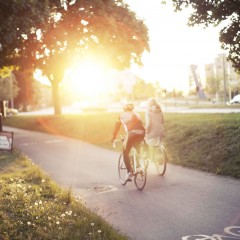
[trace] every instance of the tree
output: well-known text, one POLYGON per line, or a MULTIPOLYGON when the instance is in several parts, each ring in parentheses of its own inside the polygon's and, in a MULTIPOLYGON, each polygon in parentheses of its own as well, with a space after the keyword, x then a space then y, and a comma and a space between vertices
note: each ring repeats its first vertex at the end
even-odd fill
POLYGON ((172 0, 174 7, 176 11, 180 11, 184 8, 190 6, 192 7, 193 11, 190 16, 188 24, 191 26, 198 25, 202 25, 206 27, 210 25, 216 26, 221 23, 224 25, 220 31, 220 35, 219 39, 222 45, 222 48, 228 51, 228 59, 233 63, 233 67, 238 71, 240 71, 240 17, 240 1, 238 0, 184 0, 172 0))
POLYGON ((207 77, 206 80, 206 91, 210 94, 218 94, 220 92, 220 88, 222 79, 216 76, 210 76, 212 77, 207 77))
POLYGON ((27 111, 29 106, 30 106, 33 104, 34 94, 34 87, 33 85, 35 81, 34 82, 32 71, 30 70, 21 69, 21 71, 14 71, 16 76, 16 79, 20 88, 18 94, 14 100, 14 105, 20 110, 27 111))
POLYGON ((14 52, 11 59, 28 62, 29 66, 33 66, 36 68, 40 68, 49 79, 52 85, 55 114, 61 114, 61 106, 58 94, 59 85, 64 76, 64 72, 72 63, 72 58, 77 57, 77 58, 93 54, 109 64, 112 67, 120 69, 128 68, 132 61, 141 65, 141 55, 144 50, 148 50, 148 38, 147 29, 142 20, 137 19, 135 13, 131 12, 127 4, 120 0, 81 0, 75 1, 65 0, 57 3, 57 1, 51 1, 49 8, 50 13, 47 19, 45 17, 45 24, 39 23, 39 28, 34 28, 29 32, 24 34, 25 38, 21 40, 21 46, 18 47, 18 53, 14 52))
POLYGON ((156 93, 156 89, 152 83, 147 83, 143 80, 141 78, 137 78, 137 80, 134 86, 133 87, 132 94, 134 99, 144 99, 155 96, 156 93))
POLYGON ((148 39, 147 30, 142 21, 138 20, 133 12, 131 12, 127 5, 120 1, 104 0, 82 1, 76 1, 73 5, 69 2, 65 1, 65 8, 60 8, 56 11, 60 14, 60 18, 57 22, 54 17, 49 22, 49 28, 42 33, 41 44, 38 54, 42 57, 39 57, 38 64, 43 71, 48 77, 52 85, 53 93, 53 97, 55 105, 55 113, 60 114, 60 103, 58 93, 59 84, 63 78, 65 70, 72 64, 74 56, 78 58, 90 55, 94 55, 106 62, 110 66, 114 68, 121 69, 128 67, 132 61, 141 65, 141 55, 144 50, 148 48, 148 39))
MULTIPOLYGON (((22 81, 22 78, 18 79, 19 75, 25 75, 26 72, 31 72, 30 75, 33 75, 34 67, 33 60, 33 56, 25 54, 21 52, 24 47, 26 40, 29 36, 33 36, 36 31, 45 24, 50 14, 50 6, 54 5, 53 3, 59 4, 59 0, 44 0, 40 1, 36 0, 28 1, 10 1, 0 0, 0 64, 0 68, 5 69, 5 71, 8 66, 8 71, 13 71, 9 75, 14 74, 16 76, 18 83, 25 83, 20 85, 20 95, 27 85, 28 90, 27 93, 33 92, 32 83, 29 81, 26 86, 26 81, 22 81)), ((29 101, 29 94, 26 96, 19 96, 21 100, 26 100, 26 105, 29 101)), ((31 53, 31 48, 27 50, 31 53)), ((26 94, 25 90, 23 94, 26 94)))
POLYGON ((0 70, 0 101, 8 100, 12 100, 13 98, 17 96, 19 90, 15 76, 12 72, 12 69, 6 68, 6 67, 0 70))
POLYGON ((22 49, 24 42, 28 35, 36 31, 40 26, 44 26, 44 24, 49 17, 50 11, 49 5, 50 7, 53 2, 59 2, 59 0, 44 0, 40 1, 36 0, 28 1, 20 0, 22 1, 10 1, 0 0, 0 63, 0 67, 11 65, 13 62, 13 58, 18 56, 20 49, 22 49))

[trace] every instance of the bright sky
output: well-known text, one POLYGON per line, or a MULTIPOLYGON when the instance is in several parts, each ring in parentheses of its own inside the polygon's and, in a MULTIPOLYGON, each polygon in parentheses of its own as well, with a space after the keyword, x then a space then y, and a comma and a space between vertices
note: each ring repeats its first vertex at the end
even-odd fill
POLYGON ((149 29, 150 47, 150 53, 144 54, 143 59, 144 66, 140 71, 139 68, 133 68, 134 72, 147 81, 159 81, 161 86, 171 89, 175 88, 179 89, 188 89, 189 64, 195 64, 203 66, 206 63, 210 63, 214 62, 214 58, 221 52, 220 45, 218 38, 219 30, 213 27, 205 29, 202 27, 187 27, 187 21, 189 14, 189 10, 179 13, 175 13, 170 3, 167 5, 162 5, 160 0, 126 0, 126 1, 134 12, 136 12, 137 16, 145 20, 145 23, 149 29))

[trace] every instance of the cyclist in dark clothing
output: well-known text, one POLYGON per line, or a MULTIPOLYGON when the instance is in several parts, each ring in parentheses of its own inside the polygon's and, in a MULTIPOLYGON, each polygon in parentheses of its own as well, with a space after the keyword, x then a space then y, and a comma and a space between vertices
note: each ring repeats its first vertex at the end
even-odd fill
POLYGON ((133 111, 134 107, 134 104, 130 103, 126 103, 123 108, 123 112, 120 115, 115 125, 115 129, 114 129, 112 141, 115 139, 119 131, 121 126, 123 126, 125 130, 126 134, 126 137, 124 141, 123 148, 123 156, 126 167, 128 172, 126 178, 126 180, 130 180, 133 174, 132 167, 131 169, 129 154, 131 150, 132 147, 135 147, 138 152, 139 150, 139 143, 144 139, 145 133, 145 129, 142 121, 139 114, 138 114, 133 111))

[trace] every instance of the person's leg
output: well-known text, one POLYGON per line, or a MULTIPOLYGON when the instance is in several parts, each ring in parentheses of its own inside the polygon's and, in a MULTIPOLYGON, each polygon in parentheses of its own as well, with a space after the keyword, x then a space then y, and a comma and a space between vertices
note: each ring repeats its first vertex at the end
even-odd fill
POLYGON ((127 138, 123 148, 123 156, 124 162, 126 166, 128 173, 130 173, 131 172, 132 174, 132 167, 131 167, 129 154, 131 149, 132 145, 131 137, 128 137, 128 140, 127 138))
MULTIPOLYGON (((144 139, 144 135, 143 134, 139 134, 134 136, 133 145, 136 149, 138 156, 140 153, 140 144, 143 140, 144 139)), ((140 165, 138 157, 137 158, 137 168, 141 167, 140 166, 140 165)))
POLYGON ((153 152, 154 154, 154 147, 150 145, 148 145, 148 154, 151 161, 155 160, 153 158, 154 156, 153 152))

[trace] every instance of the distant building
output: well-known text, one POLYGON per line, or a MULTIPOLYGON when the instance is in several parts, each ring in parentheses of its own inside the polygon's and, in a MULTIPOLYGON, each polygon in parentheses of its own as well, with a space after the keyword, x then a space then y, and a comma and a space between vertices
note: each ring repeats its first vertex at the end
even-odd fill
POLYGON ((205 75, 206 79, 210 79, 221 82, 220 83, 220 87, 219 91, 226 94, 227 95, 228 95, 230 99, 234 93, 234 92, 238 92, 240 87, 240 77, 232 66, 231 62, 227 61, 226 54, 217 54, 219 55, 215 58, 213 63, 205 65, 205 75))

